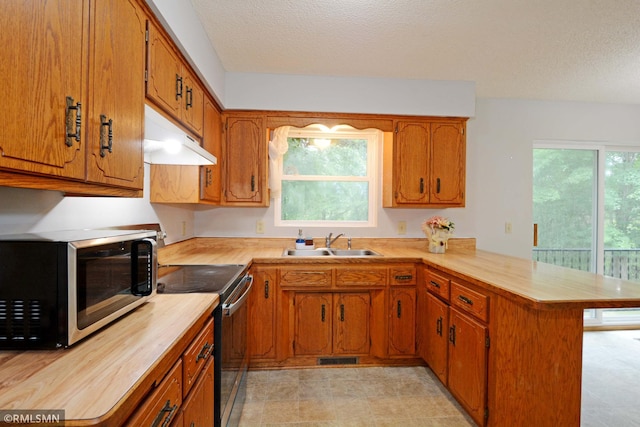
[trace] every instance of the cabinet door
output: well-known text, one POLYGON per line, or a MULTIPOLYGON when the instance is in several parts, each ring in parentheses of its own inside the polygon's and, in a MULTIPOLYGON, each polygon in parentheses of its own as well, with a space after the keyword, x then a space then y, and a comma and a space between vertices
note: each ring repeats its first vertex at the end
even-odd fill
POLYGON ((370 309, 370 296, 367 291, 366 293, 340 293, 334 294, 335 325, 333 354, 368 354, 370 346, 369 321, 370 309))
POLYGON ((194 131, 197 135, 202 136, 204 119, 204 91, 195 77, 183 67, 184 83, 184 95, 182 116, 184 123, 194 131))
POLYGON ((394 156, 393 163, 395 179, 395 198, 397 203, 404 204, 427 204, 429 195, 428 189, 429 157, 429 123, 424 123, 397 122, 394 146, 394 156))
POLYGON ((92 85, 89 130, 91 148, 88 152, 87 180, 136 189, 143 189, 144 94, 146 17, 135 0, 104 0, 93 3, 92 22, 92 35, 90 73, 92 85))
POLYGON ((86 87, 87 39, 88 31, 89 1, 56 1, 26 0, 3 2, 0 17, 0 39, 4 56, 0 63, 0 98, 4 104, 0 116, 0 168, 12 169, 78 179, 85 179, 85 165, 86 87), (76 116, 82 120, 78 140, 74 137, 67 137, 67 133, 76 133, 76 116), (81 104, 78 110, 67 110, 67 97, 72 100, 71 105, 81 104))
POLYGON ((258 117, 228 117, 226 126, 225 161, 225 203, 253 206, 259 206, 267 203, 267 198, 264 193, 266 189, 266 135, 263 119, 258 117))
POLYGON ((212 357, 207 364, 197 382, 186 401, 182 410, 182 424, 176 422, 176 426, 184 425, 185 426, 213 426, 214 412, 214 384, 213 375, 214 361, 212 357))
POLYGON ((431 159, 430 192, 429 199, 431 204, 464 205, 465 175, 465 159, 466 155, 464 133, 464 127, 463 123, 439 122, 431 123, 431 159))
POLYGON ((294 297, 295 315, 294 350, 294 355, 329 355, 332 351, 332 293, 296 293, 294 297))
POLYGON ((182 69, 182 65, 180 59, 174 50, 171 44, 155 26, 150 25, 149 30, 148 53, 149 51, 148 79, 146 87, 146 93, 147 97, 164 110, 173 115, 176 119, 180 119, 181 115, 181 106, 184 96, 184 82, 181 75, 182 69))
POLYGON ((483 425, 486 403, 487 377, 487 349, 486 345, 487 331, 486 327, 451 306, 450 311, 449 346, 449 360, 448 385, 451 392, 479 425, 483 425))
POLYGON ((203 148, 214 155, 217 159, 217 165, 203 166, 200 169, 201 176, 200 183, 200 199, 215 203, 219 203, 221 198, 221 175, 220 171, 224 161, 221 154, 222 146, 222 121, 221 114, 212 101, 207 98, 204 102, 203 146, 203 148))
POLYGON ((250 359, 272 359, 276 357, 276 327, 277 323, 276 314, 276 309, 277 305, 276 278, 277 269, 273 268, 260 268, 253 271, 254 281, 253 289, 250 295, 248 304, 249 308, 249 349, 250 359))
POLYGON ((431 369, 438 377, 443 384, 447 385, 448 342, 449 320, 449 313, 448 306, 436 297, 425 290, 426 310, 426 337, 424 358, 431 369))
POLYGON ((415 286, 411 288, 391 288, 389 292, 390 293, 389 322, 389 356, 408 355, 415 355, 415 329, 416 291, 415 286))

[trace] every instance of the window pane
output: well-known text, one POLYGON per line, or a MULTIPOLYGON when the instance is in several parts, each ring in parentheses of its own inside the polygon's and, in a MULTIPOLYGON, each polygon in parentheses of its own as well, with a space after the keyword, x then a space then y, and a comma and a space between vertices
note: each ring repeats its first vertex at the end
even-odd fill
POLYGON ((346 176, 367 176, 367 139, 296 138, 288 138, 288 149, 283 159, 283 175, 346 176))
POLYGON ((368 221, 368 200, 369 186, 367 182, 316 181, 282 181, 282 220, 299 221, 368 221))

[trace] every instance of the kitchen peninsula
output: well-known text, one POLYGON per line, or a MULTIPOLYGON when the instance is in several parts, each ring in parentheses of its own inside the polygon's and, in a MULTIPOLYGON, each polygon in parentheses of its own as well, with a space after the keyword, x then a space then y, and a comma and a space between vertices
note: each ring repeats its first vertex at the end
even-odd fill
POLYGON ((484 314, 473 316, 486 330, 486 396, 480 389, 481 402, 466 402, 480 406, 475 408, 463 405, 471 414, 476 409, 476 422, 492 426, 580 426, 582 361, 583 310, 587 308, 640 307, 640 286, 631 282, 518 258, 477 250, 473 239, 451 239, 450 248, 445 255, 428 253, 425 239, 353 239, 353 247, 370 249, 380 253, 382 257, 358 258, 318 257, 283 257, 283 250, 294 245, 286 239, 247 239, 197 238, 167 247, 161 254, 161 262, 188 263, 251 263, 252 269, 272 267, 282 271, 297 266, 335 266, 346 265, 350 270, 363 265, 368 269, 409 263, 415 265, 418 275, 417 332, 416 339, 419 354, 421 345, 420 291, 434 282, 435 277, 448 279, 451 286, 451 307, 466 297, 453 292, 461 287, 484 299, 482 308, 478 302, 471 310, 485 310, 484 314))

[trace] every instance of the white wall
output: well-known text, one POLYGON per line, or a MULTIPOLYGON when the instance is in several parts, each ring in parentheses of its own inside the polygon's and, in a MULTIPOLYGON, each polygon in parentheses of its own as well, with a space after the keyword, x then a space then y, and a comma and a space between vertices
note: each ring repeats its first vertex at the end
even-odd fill
MULTIPOLYGON (((315 238, 332 233, 346 232, 355 237, 403 237, 396 234, 397 221, 407 221, 407 237, 422 237, 419 223, 433 214, 449 216, 456 224, 456 235, 477 237, 478 248, 525 257, 530 257, 532 232, 531 217, 532 144, 534 140, 575 140, 640 146, 640 106, 552 102, 498 99, 477 99, 476 117, 468 121, 467 148, 467 191, 465 208, 436 210, 416 209, 378 209, 379 225, 376 229, 364 228, 351 230, 318 228, 305 230, 315 238), (507 220, 513 224, 513 232, 505 235, 504 224, 507 220)), ((158 221, 168 233, 168 243, 193 236, 296 237, 297 228, 277 229, 273 226, 273 208, 216 208, 150 204, 146 189, 144 199, 90 198, 63 198, 58 192, 5 188, 0 187, 0 234, 19 232, 107 226, 158 221), (265 234, 257 235, 255 229, 257 219, 265 220, 265 234), (182 235, 183 220, 186 226, 186 234, 182 235)), ((150 173, 145 169, 147 180, 150 173)))

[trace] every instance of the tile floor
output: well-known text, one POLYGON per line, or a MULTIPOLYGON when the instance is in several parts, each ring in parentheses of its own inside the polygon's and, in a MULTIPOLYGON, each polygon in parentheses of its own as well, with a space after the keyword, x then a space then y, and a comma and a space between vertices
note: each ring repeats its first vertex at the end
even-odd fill
MULTIPOLYGON (((327 368, 263 371, 251 371, 248 375, 246 400, 239 427, 352 427, 404 427, 419 426, 458 427, 475 425, 427 367, 421 367, 333 367, 327 368)), ((581 427, 627 427, 640 426, 640 356, 640 331, 586 332, 584 338, 582 420, 581 427)))

